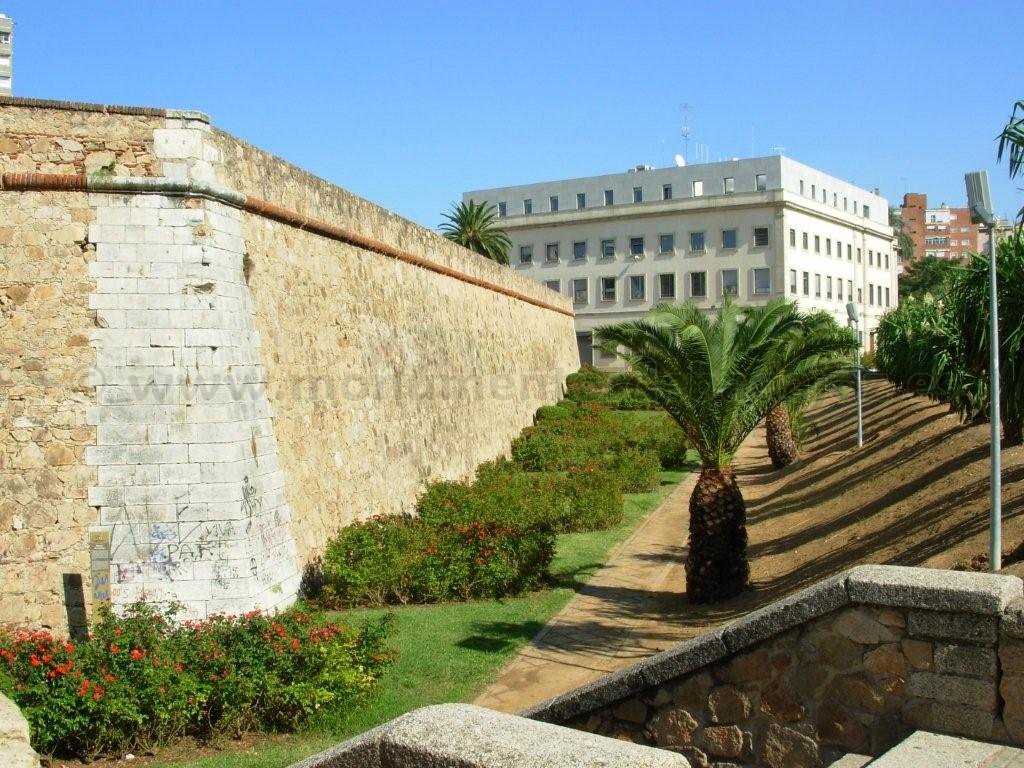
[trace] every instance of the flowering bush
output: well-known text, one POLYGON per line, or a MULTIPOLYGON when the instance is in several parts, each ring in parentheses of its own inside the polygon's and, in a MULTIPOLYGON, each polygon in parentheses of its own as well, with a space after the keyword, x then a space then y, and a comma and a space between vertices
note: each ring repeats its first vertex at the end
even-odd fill
POLYGON ((346 606, 436 602, 446 600, 505 596, 536 588, 546 578, 553 553, 554 537, 550 532, 536 529, 523 529, 490 521, 457 522, 449 520, 434 521, 406 516, 377 516, 372 519, 349 526, 329 542, 323 557, 323 588, 319 598, 329 605, 346 606))
POLYGON ((0 689, 17 703, 31 725, 33 745, 40 753, 73 755, 87 760, 103 754, 123 754, 125 750, 145 751, 186 733, 202 738, 254 729, 273 730, 291 729, 327 702, 358 700, 393 660, 394 653, 386 645, 391 620, 385 619, 355 631, 296 609, 271 617, 254 611, 241 617, 217 616, 205 621, 174 623, 175 609, 155 613, 153 607, 137 603, 119 617, 104 609, 86 641, 63 641, 42 630, 0 634, 0 689))

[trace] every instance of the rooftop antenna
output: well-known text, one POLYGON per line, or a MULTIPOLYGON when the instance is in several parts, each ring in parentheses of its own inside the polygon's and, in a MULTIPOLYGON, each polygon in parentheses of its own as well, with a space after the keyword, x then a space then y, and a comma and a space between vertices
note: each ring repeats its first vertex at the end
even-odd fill
POLYGON ((784 155, 786 147, 779 144, 777 144, 772 147, 773 152, 778 155, 784 155))
POLYGON ((684 161, 689 159, 688 151, 688 147, 691 130, 689 123, 689 113, 694 107, 686 102, 679 106, 682 113, 681 135, 683 142, 683 155, 684 161))

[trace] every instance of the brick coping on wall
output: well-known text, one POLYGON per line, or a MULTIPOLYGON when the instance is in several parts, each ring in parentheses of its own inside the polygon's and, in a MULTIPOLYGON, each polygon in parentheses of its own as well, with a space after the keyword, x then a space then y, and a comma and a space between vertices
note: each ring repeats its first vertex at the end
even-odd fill
POLYGON ((0 96, 0 106, 11 106, 109 114, 116 114, 197 120, 206 123, 211 123, 209 116, 202 112, 193 110, 185 110, 119 105, 113 105, 63 100, 59 100, 6 96, 0 96))
POLYGON ((160 177, 120 177, 104 175, 30 173, 9 173, 0 176, 0 191, 71 191, 128 194, 163 194, 210 199, 330 239, 342 242, 548 310, 573 318, 574 312, 491 281, 474 276, 353 231, 217 184, 192 180, 184 181, 160 177))

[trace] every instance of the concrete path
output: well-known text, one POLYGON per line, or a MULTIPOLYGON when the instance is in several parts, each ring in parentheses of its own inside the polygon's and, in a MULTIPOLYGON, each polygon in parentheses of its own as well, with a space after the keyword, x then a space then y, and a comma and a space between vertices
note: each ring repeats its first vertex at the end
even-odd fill
POLYGON ((511 713, 580 685, 671 646, 694 634, 693 628, 673 623, 672 617, 684 602, 684 565, 688 518, 688 501, 698 473, 689 474, 627 540, 618 546, 608 561, 528 645, 503 669, 497 680, 482 692, 473 703, 511 713))

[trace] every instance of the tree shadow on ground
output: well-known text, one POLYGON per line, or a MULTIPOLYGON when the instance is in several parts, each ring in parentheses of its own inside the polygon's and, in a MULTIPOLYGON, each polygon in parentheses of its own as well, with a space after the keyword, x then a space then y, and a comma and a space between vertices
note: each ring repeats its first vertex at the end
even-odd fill
POLYGON ((489 653, 500 652, 521 644, 534 638, 546 625, 542 622, 531 620, 522 622, 508 622, 504 621, 482 622, 473 625, 473 634, 458 642, 457 646, 461 648, 489 653))

